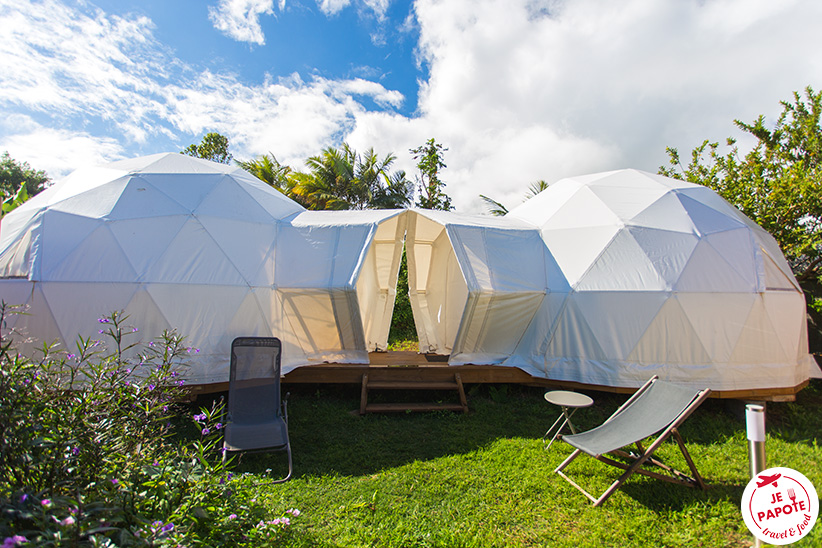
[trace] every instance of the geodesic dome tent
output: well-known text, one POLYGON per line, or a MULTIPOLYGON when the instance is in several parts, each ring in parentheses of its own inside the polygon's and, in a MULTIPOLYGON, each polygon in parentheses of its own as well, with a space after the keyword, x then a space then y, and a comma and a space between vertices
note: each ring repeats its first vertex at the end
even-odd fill
POLYGON ((522 236, 507 241, 487 226, 470 228, 456 217, 420 215, 422 253, 412 254, 412 247, 420 248, 409 227, 409 273, 418 272, 412 296, 424 320, 418 323, 421 341, 437 340, 429 349, 442 353, 453 351, 450 363, 493 363, 519 367, 534 375, 552 379, 615 387, 637 387, 654 374, 679 383, 725 391, 794 387, 808 379, 812 360, 808 353, 804 296, 773 238, 708 188, 631 169, 561 180, 494 223, 504 235, 520 231, 522 236), (469 297, 476 272, 481 272, 486 294, 483 299, 469 297), (472 337, 469 325, 480 326, 486 337, 472 337), (425 261, 433 263, 447 257, 449 266, 429 267, 425 261), (419 295, 437 295, 434 308, 419 295), (536 234, 545 250, 534 243, 536 234))
POLYGON ((13 326, 42 341, 60 341, 70 349, 77 335, 97 337, 97 318, 118 310, 125 310, 145 341, 161 334, 164 329, 176 328, 198 352, 187 378, 195 384, 227 381, 230 344, 235 336, 278 336, 284 342, 283 372, 299 365, 324 361, 367 362, 367 351, 385 347, 401 248, 394 235, 405 228, 399 211, 352 213, 320 219, 241 169, 172 153, 115 162, 101 167, 78 170, 4 217, 0 225, 0 298, 10 304, 28 305, 28 315, 11 318, 13 326))

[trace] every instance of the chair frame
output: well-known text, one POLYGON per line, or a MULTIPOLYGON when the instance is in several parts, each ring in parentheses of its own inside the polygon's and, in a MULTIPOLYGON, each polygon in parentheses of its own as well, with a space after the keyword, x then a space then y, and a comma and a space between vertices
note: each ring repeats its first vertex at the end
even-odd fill
MULTIPOLYGON (((230 450, 224 442, 222 454, 223 463, 225 463, 229 452, 240 453, 240 454, 279 451, 287 451, 288 471, 287 476, 268 482, 273 484, 284 483, 292 477, 293 469, 292 452, 288 427, 288 421, 287 404, 290 393, 286 393, 285 397, 281 397, 280 407, 283 420, 285 424, 285 443, 281 445, 248 450, 230 450)), ((235 347, 275 346, 279 349, 276 359, 276 372, 281 375, 281 363, 282 345, 280 340, 275 337, 237 337, 232 341, 229 392, 229 399, 232 392, 231 387, 234 381, 235 347)), ((230 410, 227 414, 227 423, 232 422, 230 410)), ((278 388, 281 392, 280 382, 278 378, 278 388)))
MULTIPOLYGON (((554 471, 562 477, 592 501, 595 507, 600 506, 635 473, 678 484, 705 490, 707 487, 687 449, 678 428, 704 401, 710 395, 711 389, 705 389, 698 392, 692 402, 664 429, 659 433, 654 441, 645 449, 639 440, 627 443, 636 445, 638 453, 629 453, 618 448, 610 453, 633 461, 629 465, 602 455, 590 455, 600 461, 624 470, 623 474, 615 481, 598 497, 593 496, 562 472, 575 458, 585 452, 577 448, 554 471), (653 454, 670 435, 674 438, 682 453, 692 474, 691 477, 653 458, 653 454), (646 462, 667 471, 671 476, 662 474, 641 468, 646 462)), ((654 376, 638 390, 602 424, 606 424, 634 402, 658 380, 658 376, 654 376)))

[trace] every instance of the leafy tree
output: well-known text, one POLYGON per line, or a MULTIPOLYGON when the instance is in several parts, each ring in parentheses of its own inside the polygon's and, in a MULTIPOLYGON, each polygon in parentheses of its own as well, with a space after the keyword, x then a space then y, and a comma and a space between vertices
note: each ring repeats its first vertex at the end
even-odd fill
MULTIPOLYGON (((480 198, 485 202, 490 214, 494 216, 505 216, 509 211, 505 205, 493 199, 481 194, 480 198)), ((523 200, 524 202, 534 197, 544 190, 548 188, 548 185, 543 179, 530 184, 523 200)))
POLYGON ((401 208, 410 204, 412 189, 411 183, 406 177, 404 171, 391 172, 390 169, 396 158, 392 153, 380 158, 371 148, 361 155, 346 143, 339 149, 331 147, 324 149, 320 155, 311 157, 305 162, 311 172, 307 174, 299 173, 294 175, 296 182, 294 192, 303 199, 310 209, 366 209, 401 208))
POLYGON ((50 179, 44 171, 34 169, 26 162, 19 162, 10 157, 6 150, 0 158, 0 195, 3 201, 2 213, 6 213, 32 196, 44 189, 46 184, 50 179))
POLYGON ((670 166, 659 167, 661 174, 710 187, 773 235, 780 245, 799 280, 819 280, 822 262, 822 126, 819 121, 822 110, 822 93, 815 93, 811 87, 806 87, 804 99, 798 92, 794 93, 793 102, 781 101, 783 109, 772 130, 767 127, 763 115, 750 124, 735 120, 736 127, 757 139, 756 146, 742 157, 734 138, 727 138, 728 152, 722 153, 717 142, 705 141, 691 152, 690 163, 685 167, 676 148, 667 148, 670 166))
POLYGON ((449 150, 431 138, 424 145, 409 150, 417 162, 417 166, 420 172, 417 181, 420 195, 416 204, 419 208, 449 211, 453 209, 450 198, 443 191, 445 183, 439 179, 439 171, 447 167, 443 160, 444 152, 449 150))
POLYGON ((232 156, 229 151, 229 141, 227 137, 215 132, 210 132, 205 135, 199 144, 192 144, 185 148, 181 153, 188 155, 224 164, 228 164, 232 161, 232 156))

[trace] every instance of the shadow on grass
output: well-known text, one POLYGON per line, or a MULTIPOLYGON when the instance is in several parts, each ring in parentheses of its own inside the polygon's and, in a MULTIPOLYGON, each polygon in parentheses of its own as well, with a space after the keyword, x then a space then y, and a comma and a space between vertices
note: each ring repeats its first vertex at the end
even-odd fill
MULTIPOLYGON (((290 387, 289 414, 295 477, 316 476, 356 476, 367 475, 413 462, 478 451, 501 439, 521 438, 539 440, 559 414, 559 409, 543 400, 544 389, 513 385, 507 387, 488 385, 469 387, 469 414, 445 412, 381 414, 358 415, 359 387, 319 385, 290 387)), ((688 444, 705 444, 722 443, 745 427, 725 411, 721 402, 708 401, 686 422, 681 430, 688 444)), ((581 410, 573 419, 579 430, 585 430, 601 424, 628 396, 590 392, 596 403, 593 407, 581 410)), ((244 455, 237 465, 237 471, 258 473, 270 468, 274 476, 284 467, 285 457, 274 453, 244 455)), ((544 465, 555 466, 560 453, 553 453, 544 465)), ((427 396, 417 393, 411 396, 418 400, 427 396)), ((674 486, 677 492, 690 490, 674 486)))

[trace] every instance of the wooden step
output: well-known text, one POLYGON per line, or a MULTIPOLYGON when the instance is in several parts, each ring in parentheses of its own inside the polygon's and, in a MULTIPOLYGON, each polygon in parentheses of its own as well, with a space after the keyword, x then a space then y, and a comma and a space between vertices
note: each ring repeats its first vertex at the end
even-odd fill
POLYGON ((368 389, 408 390, 458 390, 458 384, 454 381, 450 382, 444 381, 441 382, 437 381, 368 381, 368 389))
POLYGON ((408 411, 417 412, 427 412, 445 410, 459 412, 464 410, 462 404, 414 403, 382 403, 380 404, 366 404, 366 413, 371 412, 381 413, 386 412, 404 412, 408 411))
POLYGON ((381 371, 380 380, 370 380, 367 373, 362 375, 360 414, 371 412, 435 411, 443 410, 468 412, 468 407, 461 378, 459 373, 455 373, 452 381, 437 380, 409 379, 399 370, 395 370, 395 379, 389 379, 385 377, 386 373, 391 374, 391 369, 381 371), (368 404, 368 392, 373 389, 388 390, 442 390, 457 391, 460 403, 392 403, 368 404))

